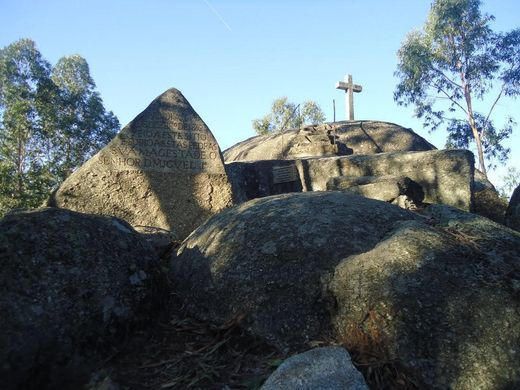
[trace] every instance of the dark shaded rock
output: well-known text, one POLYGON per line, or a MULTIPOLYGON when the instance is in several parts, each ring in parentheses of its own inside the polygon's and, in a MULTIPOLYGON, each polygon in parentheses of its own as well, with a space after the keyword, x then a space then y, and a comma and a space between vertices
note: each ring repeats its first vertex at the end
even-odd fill
POLYGON ((179 90, 171 88, 158 97, 132 121, 104 148, 69 177, 51 197, 47 205, 88 213, 110 215, 124 219, 136 228, 156 228, 166 230, 177 240, 182 240, 196 227, 210 216, 232 204, 232 195, 219 147, 212 133, 179 90))
POLYGON ((178 257, 173 257, 171 264, 173 282, 188 308, 199 318, 224 323, 239 315, 247 314, 247 326, 256 334, 283 347, 288 344, 303 344, 330 331, 330 311, 334 303, 324 289, 323 281, 329 277, 340 260, 350 255, 364 252, 372 248, 391 230, 398 221, 419 219, 416 215, 389 204, 341 192, 308 192, 267 197, 251 201, 218 214, 192 233, 179 248, 178 257))
POLYGON ((512 195, 505 215, 505 224, 509 227, 518 231, 520 231, 520 185, 517 186, 512 195))
POLYGON ((327 183, 327 190, 331 191, 336 190, 346 191, 369 198, 389 202, 394 202, 401 196, 406 197, 411 202, 416 205, 420 205, 424 198, 424 193, 420 185, 407 177, 401 176, 381 176, 377 177, 371 176, 354 177, 340 176, 342 177, 331 178, 327 183))
POLYGON ((492 220, 498 223, 504 223, 505 214, 508 206, 507 201, 500 197, 499 193, 496 190, 488 188, 482 189, 484 190, 474 192, 474 212, 479 215, 483 216, 492 220))
POLYGON ((134 229, 143 236, 142 237, 155 249, 155 252, 159 258, 160 257, 170 250, 174 246, 180 244, 181 241, 176 240, 169 231, 163 229, 150 227, 138 227, 134 229))
POLYGON ((0 221, 0 358, 0 381, 3 389, 79 388, 82 380, 88 379, 89 359, 98 351, 112 344, 121 330, 146 315, 150 296, 150 285, 158 266, 153 250, 126 222, 115 218, 87 215, 66 210, 49 208, 35 211, 9 215, 0 221))
POLYGON ((243 161, 292 159, 306 157, 315 157, 356 154, 372 154, 385 152, 408 151, 424 151, 437 149, 411 130, 392 123, 376 121, 346 121, 306 127, 302 129, 295 129, 271 135, 253 137, 239 143, 224 151, 225 162, 243 161))
POLYGON ((316 348, 300 354, 291 357, 284 361, 262 386, 261 390, 312 390, 317 389, 340 390, 369 390, 362 375, 354 366, 351 361, 350 356, 344 348, 338 347, 324 347, 322 348, 316 348))
POLYGON ((301 175, 301 165, 299 161, 283 160, 264 160, 252 162, 241 162, 226 164, 226 170, 233 189, 234 198, 237 204, 256 198, 285 193, 298 192, 302 191, 304 182, 301 175), (281 167, 291 167, 296 171, 295 180, 279 183, 274 180, 274 171, 281 167))
POLYGON ((236 317, 245 316, 243 324, 250 332, 288 349, 297 349, 311 340, 336 339, 358 354, 384 352, 380 359, 389 358, 410 372, 420 386, 434 388, 474 389, 517 388, 520 384, 520 368, 517 356, 520 349, 520 234, 482 217, 439 205, 429 207, 425 215, 419 215, 382 202, 340 192, 309 192, 274 196, 248 202, 211 218, 186 239, 171 263, 172 278, 188 309, 198 317, 222 324, 236 317))
POLYGON ((518 248, 520 244, 520 235, 514 235, 485 218, 467 214, 467 229, 453 228, 441 229, 415 222, 405 222, 372 250, 347 258, 336 269, 330 288, 337 300, 338 310, 333 320, 339 336, 351 350, 363 350, 372 345, 416 374, 424 387, 437 388, 476 389, 514 388, 520 384, 520 370, 517 363, 517 352, 520 347, 519 305, 520 281, 518 248), (497 230, 493 237, 487 234, 487 230, 497 230))
POLYGON ((118 383, 114 382, 110 376, 103 372, 95 372, 92 376, 88 384, 82 388, 85 390, 122 390, 118 383))
POLYGON ((226 164, 226 170, 232 183, 234 193, 238 202, 283 192, 314 191, 327 191, 327 183, 331 178, 343 176, 352 177, 375 176, 406 176, 418 184, 424 192, 424 202, 446 204, 468 211, 473 210, 472 195, 474 164, 474 158, 472 153, 466 150, 434 150, 422 152, 401 152, 321 158, 312 158, 290 161, 281 161, 271 160, 252 162, 237 162, 226 164), (294 165, 297 171, 296 181, 286 184, 288 188, 283 188, 273 182, 273 170, 282 163, 294 165))
POLYGON ((488 180, 486 176, 477 169, 475 169, 474 185, 473 189, 474 195, 474 211, 475 213, 490 219, 498 223, 504 223, 504 219, 507 208, 507 201, 501 198, 498 192, 492 183, 488 180))

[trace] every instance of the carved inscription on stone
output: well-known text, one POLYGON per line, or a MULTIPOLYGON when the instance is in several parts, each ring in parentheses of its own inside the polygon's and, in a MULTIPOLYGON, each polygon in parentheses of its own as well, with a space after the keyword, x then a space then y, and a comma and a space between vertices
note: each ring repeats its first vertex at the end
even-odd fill
POLYGON ((299 177, 297 169, 295 165, 291 164, 292 165, 278 166, 273 166, 273 184, 278 184, 298 181, 299 177))
POLYGON ((213 173, 222 173, 220 157, 218 144, 207 129, 200 123, 194 122, 188 125, 170 117, 166 111, 159 115, 148 117, 131 124, 127 130, 120 133, 110 144, 109 152, 100 155, 100 162, 115 171, 125 171, 129 170, 142 171, 175 172, 196 173, 200 172, 213 173))

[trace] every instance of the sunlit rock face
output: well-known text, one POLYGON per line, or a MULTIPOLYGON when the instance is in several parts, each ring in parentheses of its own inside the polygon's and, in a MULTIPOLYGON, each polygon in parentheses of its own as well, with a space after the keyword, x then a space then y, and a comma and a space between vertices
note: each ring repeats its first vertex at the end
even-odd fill
POLYGON ((298 389, 359 390, 369 390, 369 389, 362 375, 355 367, 348 352, 343 348, 336 346, 316 348, 300 354, 295 355, 284 361, 266 381, 260 389, 263 390, 298 389))
POLYGON ((392 123, 377 121, 345 121, 304 127, 270 135, 252 137, 233 146, 224 151, 225 163, 236 161, 274 160, 356 154, 371 154, 387 152, 408 151, 424 151, 436 149, 433 145, 411 130, 392 123))
POLYGON ((169 232, 174 239, 182 239, 207 218, 232 204, 231 188, 227 178, 220 149, 212 133, 181 93, 173 87, 158 97, 120 132, 110 143, 69 177, 51 198, 49 205, 90 213, 112 215, 122 218, 139 230, 157 229, 169 232))

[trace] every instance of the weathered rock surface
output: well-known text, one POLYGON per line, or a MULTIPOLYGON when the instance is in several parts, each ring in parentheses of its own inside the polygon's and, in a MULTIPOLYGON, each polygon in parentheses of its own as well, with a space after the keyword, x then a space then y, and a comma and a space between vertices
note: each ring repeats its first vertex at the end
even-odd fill
POLYGON ((266 136, 256 136, 239 143, 224 151, 225 162, 242 161, 269 160, 277 160, 324 156, 358 154, 370 154, 399 151, 423 151, 432 150, 436 148, 411 130, 392 123, 376 121, 346 121, 306 127, 302 129, 295 129, 284 132, 266 136))
POLYGON ((505 224, 509 227, 518 231, 520 231, 520 185, 517 186, 512 195, 506 212, 505 219, 505 224))
POLYGON ((320 158, 310 158, 292 161, 282 161, 272 160, 253 162, 237 162, 226 164, 226 166, 237 201, 242 201, 285 192, 312 191, 327 191, 327 183, 331 178, 343 176, 352 177, 375 176, 406 176, 420 185, 424 192, 424 202, 445 204, 469 211, 473 210, 472 193, 474 170, 474 158, 471 152, 464 150, 435 150, 422 152, 400 152, 320 158), (274 170, 279 166, 292 164, 298 173, 291 183, 275 183, 274 170))
POLYGON ((350 356, 344 348, 338 347, 324 347, 322 348, 316 348, 300 354, 291 357, 284 361, 262 386, 261 390, 312 390, 317 389, 340 390, 369 390, 362 375, 354 366, 351 361, 350 356))
POLYGON ((190 311, 198 317, 218 323, 224 323, 238 316, 245 316, 243 324, 249 331, 283 347, 294 348, 313 340, 336 338, 347 345, 349 350, 360 352, 373 345, 414 374, 421 386, 430 388, 481 389, 514 388, 520 386, 520 367, 518 363, 520 324, 520 234, 482 217, 444 206, 431 206, 424 217, 389 204, 341 192, 310 192, 274 196, 250 201, 211 218, 188 237, 171 261, 172 279, 190 311))
POLYGON ((490 219, 498 223, 504 223, 505 214, 508 206, 507 201, 501 198, 498 192, 492 183, 477 169, 475 169, 474 188, 473 187, 474 197, 474 211, 475 213, 490 219))
POLYGON ((333 319, 338 334, 352 349, 363 348, 367 340, 382 348, 386 348, 388 354, 419 375, 423 387, 437 388, 476 389, 516 388, 520 383, 520 369, 517 363, 517 356, 520 346, 519 335, 520 292, 519 253, 520 237, 488 219, 434 204, 430 209, 430 223, 437 224, 438 228, 413 221, 403 223, 372 250, 346 259, 337 267, 329 288, 337 300, 338 310, 333 319))
POLYGON ((331 191, 338 190, 346 191, 369 198, 389 202, 393 202, 402 195, 417 205, 421 204, 424 198, 424 193, 420 185, 409 178, 404 176, 390 176, 368 176, 356 177, 342 176, 329 179, 327 183, 327 190, 331 191))
POLYGON ((330 331, 330 310, 333 304, 330 295, 324 290, 323 279, 330 277, 337 264, 347 256, 367 251, 375 246, 399 221, 419 219, 415 214, 389 204, 341 192, 310 192, 275 196, 253 200, 218 214, 194 231, 179 248, 178 256, 172 259, 172 279, 177 291, 185 298, 185 305, 201 318, 222 323, 238 315, 247 314, 247 324, 255 333, 277 344, 302 344, 330 331))
POLYGON ((83 357, 89 357, 96 348, 111 342, 120 327, 125 327, 137 319, 137 310, 146 309, 152 279, 159 262, 152 256, 153 250, 126 222, 115 218, 87 215, 60 209, 44 209, 9 215, 0 221, 0 335, 0 381, 2 389, 27 388, 78 388, 84 379, 81 374, 90 375, 83 357), (71 385, 77 380, 77 387, 71 385))
POLYGON ((157 228, 170 231, 174 239, 183 239, 197 226, 210 216, 232 204, 232 195, 219 147, 210 130, 179 91, 172 88, 158 97, 140 114, 132 121, 104 148, 69 177, 51 198, 48 205, 89 213, 111 215, 124 219, 136 228, 157 228))

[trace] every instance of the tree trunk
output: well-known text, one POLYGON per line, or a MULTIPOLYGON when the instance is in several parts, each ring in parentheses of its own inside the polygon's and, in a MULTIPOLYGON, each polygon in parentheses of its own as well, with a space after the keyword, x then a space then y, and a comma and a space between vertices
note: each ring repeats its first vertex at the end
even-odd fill
POLYGON ((473 113, 469 112, 468 114, 471 128, 476 143, 479 162, 479 167, 482 173, 487 177, 487 173, 484 159, 482 143, 481 137, 479 133, 475 122, 473 117, 473 113))
POLYGON ((16 164, 16 171, 17 175, 16 186, 16 196, 18 200, 22 199, 24 192, 23 172, 24 150, 24 145, 21 139, 18 139, 17 149, 16 164))
POLYGON ((471 128, 474 139, 476 144, 478 157, 479 161, 479 168, 486 178, 487 174, 483 152, 482 141, 475 121, 473 112, 472 107, 472 103, 470 86, 466 82, 465 78, 463 74, 461 74, 462 83, 464 90, 464 94, 466 102, 467 107, 467 111, 468 121, 471 128))

